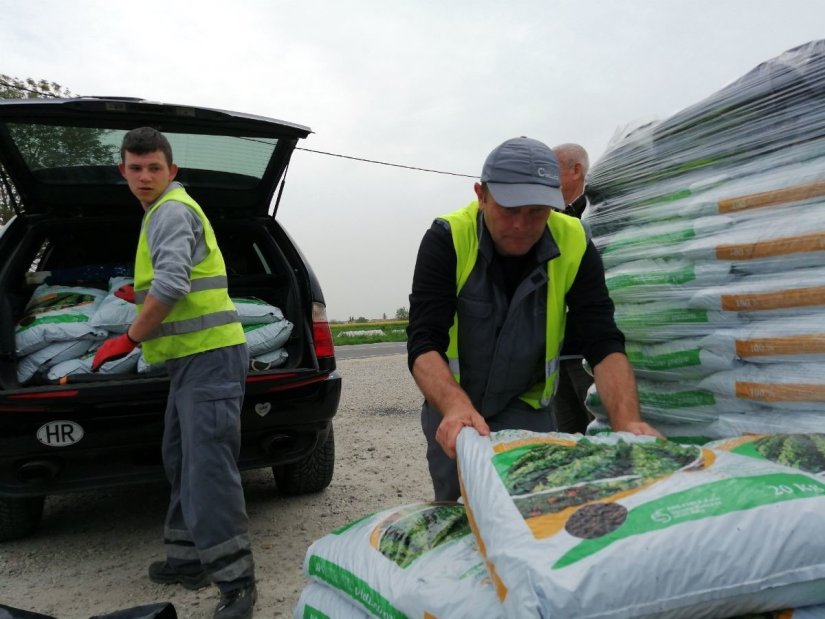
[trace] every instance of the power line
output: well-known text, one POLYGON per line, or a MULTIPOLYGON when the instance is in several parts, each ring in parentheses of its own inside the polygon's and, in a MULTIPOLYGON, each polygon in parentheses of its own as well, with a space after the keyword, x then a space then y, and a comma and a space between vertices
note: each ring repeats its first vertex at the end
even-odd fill
POLYGON ((403 165, 345 155, 316 150, 296 146, 296 150, 300 150, 325 155, 375 164, 433 173, 470 178, 478 178, 477 175, 470 175, 443 171, 412 166, 403 165))

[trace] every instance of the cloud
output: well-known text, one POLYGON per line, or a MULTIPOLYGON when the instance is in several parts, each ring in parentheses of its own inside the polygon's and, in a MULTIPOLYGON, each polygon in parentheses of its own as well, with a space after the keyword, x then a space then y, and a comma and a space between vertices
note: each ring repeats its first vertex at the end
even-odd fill
MULTIPOLYGON (((308 125, 315 131, 302 146, 357 157, 476 175, 488 151, 507 138, 525 134, 550 143, 579 142, 596 161, 617 129, 641 118, 666 117, 701 100, 783 50, 820 37, 825 8, 818 0, 762 0, 757 6, 746 0, 649 1, 641 0, 522 0, 510 3, 476 0, 386 2, 375 0, 307 1, 301 2, 236 0, 230 6, 211 0, 195 4, 146 0, 138 5, 93 0, 20 2, 1 0, 0 39, 4 40, 4 74, 53 80, 80 94, 137 96, 155 100, 244 111, 308 125)), ((321 279, 332 318, 391 314, 406 302, 418 242, 434 216, 461 206, 472 198, 472 180, 374 165, 298 151, 294 157, 279 218, 299 242, 321 279)))

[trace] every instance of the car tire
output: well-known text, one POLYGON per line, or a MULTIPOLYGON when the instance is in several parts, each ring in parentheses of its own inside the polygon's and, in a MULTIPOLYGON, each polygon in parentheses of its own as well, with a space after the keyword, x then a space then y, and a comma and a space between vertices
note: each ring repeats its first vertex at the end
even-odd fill
POLYGON ((293 496, 319 492, 323 490, 330 484, 333 474, 335 454, 333 426, 331 426, 325 442, 316 446, 313 452, 297 462, 271 467, 280 493, 287 496, 293 496))
POLYGON ((44 508, 45 497, 8 498, 0 497, 0 542, 9 541, 22 538, 31 534, 38 528, 44 508))

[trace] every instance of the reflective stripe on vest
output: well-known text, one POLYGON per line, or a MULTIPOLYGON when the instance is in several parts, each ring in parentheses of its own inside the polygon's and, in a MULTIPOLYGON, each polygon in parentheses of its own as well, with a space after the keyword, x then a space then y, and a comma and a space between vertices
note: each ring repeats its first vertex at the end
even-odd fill
MULTIPOLYGON (((521 394, 520 399, 535 409, 547 407, 555 393, 560 362, 559 356, 565 328, 566 314, 565 295, 572 285, 586 247, 587 240, 583 226, 579 220, 559 213, 552 213, 548 220, 548 228, 560 251, 559 256, 547 262, 547 276, 548 274, 545 334, 545 379, 521 394)), ((456 293, 457 297, 472 272, 478 256, 478 202, 474 201, 467 206, 440 217, 449 223, 456 256, 456 293)), ((449 341, 447 352, 448 365, 456 381, 460 384, 460 366, 458 340, 458 315, 457 312, 449 332, 449 341)))
MULTIPOLYGON (((228 280, 225 275, 210 277, 204 277, 190 282, 190 292, 195 292, 212 289, 227 288, 228 280)), ((135 290, 135 303, 139 305, 143 304, 148 293, 148 290, 135 290)))
POLYGON ((207 252, 206 257, 192 268, 189 292, 176 303, 159 328, 142 343, 143 354, 148 363, 156 363, 228 346, 244 343, 246 338, 239 321, 236 309, 228 294, 225 265, 211 226, 201 208, 180 186, 167 193, 146 212, 139 238, 135 266, 135 297, 137 310, 140 311, 152 284, 154 274, 146 231, 150 219, 160 206, 167 201, 176 201, 184 204, 196 213, 202 224, 207 252))

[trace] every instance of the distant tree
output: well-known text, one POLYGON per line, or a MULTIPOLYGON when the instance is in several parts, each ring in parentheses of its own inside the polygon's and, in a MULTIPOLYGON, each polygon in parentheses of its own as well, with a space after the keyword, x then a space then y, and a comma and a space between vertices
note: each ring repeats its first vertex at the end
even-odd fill
POLYGON ((395 317, 398 320, 409 320, 409 310, 405 307, 401 307, 396 310, 395 317))
POLYGON ((367 318, 363 316, 359 316, 356 320, 356 322, 361 323, 369 322, 367 318))
POLYGON ((387 315, 388 314, 384 313, 382 315, 382 320, 387 320, 387 315))
MULTIPOLYGON (((74 165, 83 164, 99 164, 110 159, 114 162, 118 150, 115 146, 102 143, 101 139, 105 134, 106 130, 96 130, 29 125, 15 127, 12 134, 29 166, 33 168, 56 167, 70 162, 74 165)), ((0 74, 0 99, 69 98, 73 96, 69 90, 54 82, 28 78, 24 80, 0 74)), ((13 214, 12 204, 18 195, 5 170, 0 165, 0 224, 5 223, 13 214)))

